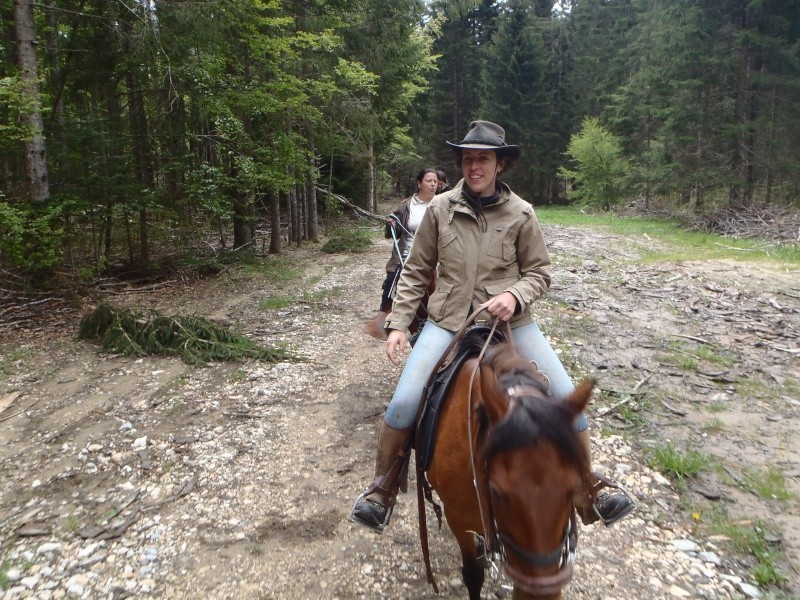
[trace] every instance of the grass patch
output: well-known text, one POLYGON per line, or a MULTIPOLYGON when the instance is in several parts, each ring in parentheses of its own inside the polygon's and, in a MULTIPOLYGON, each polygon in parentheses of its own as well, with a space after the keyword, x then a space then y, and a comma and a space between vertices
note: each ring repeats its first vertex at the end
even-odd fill
POLYGON ((293 282, 299 279, 303 276, 303 272, 297 268, 297 264, 296 260, 288 256, 271 256, 258 268, 258 273, 264 276, 267 282, 277 285, 285 285, 293 282))
POLYGON ((330 238, 321 248, 323 252, 331 254, 338 253, 362 253, 368 250, 372 244, 370 232, 358 229, 344 229, 333 234, 330 238))
POLYGON ((683 483, 688 479, 709 468, 711 460, 708 456, 695 450, 681 451, 671 444, 665 446, 653 448, 647 452, 647 461, 649 466, 683 483))
POLYGON ((719 348, 712 345, 703 344, 693 348, 678 340, 667 340, 665 351, 654 354, 654 358, 660 362, 683 370, 692 371, 714 369, 721 367, 729 368, 740 362, 740 358, 730 354, 719 348))
POLYGON ((702 345, 696 349, 695 354, 698 358, 708 362, 712 364, 730 368, 740 362, 740 358, 729 354, 711 345, 702 345))
POLYGON ((723 421, 719 418, 715 418, 708 423, 707 423, 702 426, 702 430, 707 433, 712 434, 720 433, 725 429, 725 425, 723 421))
POLYGON ((761 586, 774 586, 781 587, 787 582, 787 578, 783 573, 780 565, 786 561, 779 547, 770 542, 766 538, 766 533, 769 529, 764 523, 753 521, 733 522, 722 514, 712 514, 708 524, 713 534, 725 536, 729 541, 728 546, 740 556, 751 557, 756 563, 750 567, 750 574, 755 582, 761 586))
POLYGON ((691 371, 697 370, 699 366, 699 362, 694 358, 690 356, 686 356, 680 355, 677 359, 675 365, 684 370, 691 371))
POLYGON ((327 299, 337 297, 341 294, 341 288, 335 287, 334 288, 315 291, 292 296, 271 296, 260 301, 259 306, 265 310, 270 310, 283 309, 298 304, 302 304, 317 305, 322 303, 327 299))
POLYGON ((800 264, 800 246, 790 246, 764 247, 763 241, 747 239, 735 239, 713 234, 689 231, 676 221, 638 217, 623 217, 609 213, 587 213, 571 207, 548 207, 536 207, 537 216, 543 224, 596 228, 603 227, 615 233, 632 237, 643 236, 656 237, 670 246, 669 250, 661 251, 650 250, 645 252, 645 260, 656 262, 664 260, 690 260, 729 259, 739 261, 764 260, 775 260, 790 264, 800 264))
POLYGON ((78 516, 72 515, 65 520, 63 524, 64 529, 69 532, 75 532, 80 526, 81 521, 78 516))
POLYGON ((13 348, 4 355, 0 355, 0 375, 7 376, 11 374, 13 363, 31 357, 35 355, 35 350, 26 346, 20 346, 13 348))
POLYGON ((242 369, 236 369, 229 374, 227 378, 230 383, 241 383, 247 380, 247 372, 242 369))
POLYGON ((11 568, 11 562, 7 560, 3 560, 0 564, 0 590, 6 590, 10 587, 10 582, 8 576, 8 572, 11 568))
POLYGON ((739 379, 736 384, 736 391, 738 396, 742 398, 747 398, 750 400, 758 399, 770 402, 776 401, 780 396, 784 394, 784 387, 774 387, 754 373, 748 377, 739 379))
POLYGON ((759 471, 745 470, 743 477, 743 483, 750 491, 765 499, 778 500, 784 502, 794 499, 794 497, 787 487, 786 478, 780 471, 771 467, 765 470, 759 471))

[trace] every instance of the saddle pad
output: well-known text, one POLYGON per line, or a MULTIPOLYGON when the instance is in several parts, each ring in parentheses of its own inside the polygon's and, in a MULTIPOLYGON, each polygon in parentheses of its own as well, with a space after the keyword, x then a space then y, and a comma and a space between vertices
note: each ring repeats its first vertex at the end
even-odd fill
MULTIPOLYGON (((448 390, 465 362, 470 358, 476 356, 480 353, 481 347, 472 343, 462 344, 459 347, 454 359, 446 366, 437 372, 423 392, 424 407, 416 433, 416 451, 419 455, 423 472, 427 471, 431 463, 434 451, 439 419, 448 390)), ((478 334, 484 343, 491 331, 490 327, 482 325, 475 325, 465 332, 463 339, 474 338, 478 334)), ((499 331, 495 331, 493 343, 498 343, 504 341, 504 337, 499 331)))

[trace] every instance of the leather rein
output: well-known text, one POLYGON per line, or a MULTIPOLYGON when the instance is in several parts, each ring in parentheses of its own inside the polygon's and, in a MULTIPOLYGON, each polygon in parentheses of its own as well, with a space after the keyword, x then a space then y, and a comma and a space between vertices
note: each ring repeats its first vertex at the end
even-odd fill
MULTIPOLYGON (((472 434, 473 399, 472 394, 474 380, 486 350, 491 343, 499 320, 494 318, 492 328, 479 355, 471 375, 467 405, 467 430, 470 434, 470 460, 473 477, 473 483, 484 533, 483 540, 486 559, 490 566, 494 579, 499 572, 498 562, 503 564, 506 573, 513 583, 525 593, 536 596, 557 594, 571 580, 573 573, 573 561, 577 547, 578 531, 575 507, 571 508, 570 518, 565 528, 561 543, 551 551, 543 553, 532 552, 520 546, 508 535, 498 530, 488 480, 488 465, 484 465, 481 477, 476 463, 475 438, 472 434), (521 572, 504 561, 509 551, 527 565, 542 568, 556 564, 560 567, 556 574, 544 576, 532 576, 521 572)), ((416 460, 420 535, 427 580, 438 594, 438 587, 433 576, 428 545, 426 516, 423 496, 432 504, 441 529, 441 509, 433 500, 430 486, 421 467, 421 461, 417 451, 416 460)), ((447 360, 451 351, 458 343, 469 326, 483 309, 479 308, 470 315, 442 355, 432 377, 447 360)), ((519 398, 528 392, 527 386, 517 386, 506 390, 509 398, 508 413, 520 402, 519 398)), ((509 323, 504 321, 504 334, 508 343, 515 345, 509 323)))

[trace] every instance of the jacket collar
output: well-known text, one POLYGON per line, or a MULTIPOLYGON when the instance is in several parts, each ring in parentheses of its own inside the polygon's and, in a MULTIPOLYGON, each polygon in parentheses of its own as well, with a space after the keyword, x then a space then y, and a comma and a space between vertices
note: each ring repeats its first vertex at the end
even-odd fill
MULTIPOLYGON (((445 193, 453 210, 461 212, 467 212, 474 215, 473 211, 467 202, 462 196, 465 183, 463 177, 453 188, 445 193)), ((498 201, 489 206, 494 206, 502 204, 508 201, 512 192, 510 188, 507 184, 498 181, 497 184, 500 189, 500 196, 498 201)))

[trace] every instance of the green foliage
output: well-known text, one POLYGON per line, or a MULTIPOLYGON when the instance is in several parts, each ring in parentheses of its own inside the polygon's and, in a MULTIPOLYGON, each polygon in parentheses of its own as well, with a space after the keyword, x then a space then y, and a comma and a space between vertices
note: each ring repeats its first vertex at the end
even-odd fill
POLYGON ((7 560, 3 560, 0 564, 0 590, 6 590, 10 587, 10 582, 8 576, 8 572, 12 566, 11 562, 7 560))
POLYGON ((780 587, 786 583, 787 577, 783 573, 780 566, 786 560, 779 547, 769 542, 766 535, 770 528, 764 523, 759 521, 751 522, 733 522, 722 514, 713 514, 710 520, 710 527, 713 533, 723 536, 729 540, 730 547, 739 554, 756 558, 756 563, 751 569, 751 574, 758 585, 767 586, 772 585, 780 587))
POLYGON ((534 3, 520 0, 505 2, 496 20, 497 31, 488 47, 484 48, 480 106, 480 113, 503 125, 506 131, 506 138, 523 149, 519 162, 503 179, 516 190, 521 190, 524 197, 531 200, 551 197, 563 149, 561 141, 566 139, 569 123, 559 112, 560 104, 553 101, 561 92, 562 78, 558 77, 560 48, 558 42, 559 28, 557 23, 541 18, 534 3))
POLYGON ((222 221, 229 221, 233 215, 230 199, 226 191, 233 183, 230 177, 226 175, 220 167, 208 164, 204 164, 188 173, 185 184, 185 191, 191 205, 197 206, 201 210, 222 221))
POLYGON ((34 132, 21 117, 33 109, 35 104, 28 95, 23 92, 21 83, 18 77, 0 77, 0 154, 12 151, 22 142, 29 139, 34 132))
POLYGON ((599 206, 606 211, 621 199, 624 191, 624 179, 628 166, 622 155, 622 148, 619 140, 610 132, 601 126, 598 119, 589 117, 584 119, 580 132, 571 137, 567 153, 576 165, 574 169, 560 168, 560 175, 574 181, 574 187, 566 193, 569 198, 576 199, 585 205, 599 206))
POLYGON ((332 254, 337 253, 361 253, 366 251, 372 245, 369 232, 362 230, 352 229, 343 230, 334 235, 322 246, 321 250, 326 253, 332 254))
POLYGON ((262 347, 245 337, 198 316, 184 316, 166 317, 154 311, 145 314, 129 310, 115 309, 106 304, 102 304, 82 319, 79 328, 79 339, 95 342, 105 351, 132 356, 160 355, 165 356, 180 356, 187 364, 202 365, 210 361, 231 361, 245 359, 254 359, 272 362, 303 360, 284 349, 262 347))
POLYGON ((63 248, 62 241, 64 233, 61 217, 62 207, 52 205, 12 204, 4 201, 0 194, 0 260, 9 266, 33 272, 45 270, 57 265, 61 261, 63 248))
POLYGON ((774 468, 770 467, 763 471, 756 471, 750 470, 745 472, 743 479, 745 486, 760 497, 767 499, 772 499, 782 501, 790 501, 793 497, 792 492, 788 489, 786 479, 782 472, 774 468))
POLYGON ((327 298, 338 296, 342 291, 338 288, 319 290, 315 292, 305 293, 299 296, 271 296, 261 301, 258 305, 263 309, 268 310, 285 308, 299 303, 315 305, 323 303, 327 298))
POLYGON ((707 468, 711 462, 710 458, 695 450, 681 451, 671 444, 665 446, 650 449, 647 455, 650 466, 682 482, 696 475, 707 468))

